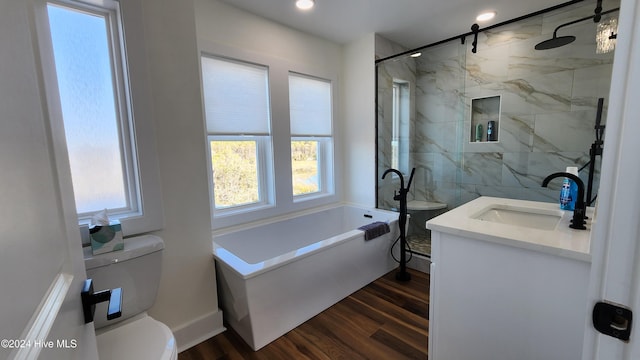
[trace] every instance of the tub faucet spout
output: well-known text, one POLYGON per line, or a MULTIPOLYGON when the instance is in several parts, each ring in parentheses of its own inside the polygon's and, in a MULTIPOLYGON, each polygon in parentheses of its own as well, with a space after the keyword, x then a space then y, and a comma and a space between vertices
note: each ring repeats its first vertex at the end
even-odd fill
POLYGON ((574 181, 577 185, 578 191, 575 208, 573 214, 573 218, 569 227, 576 229, 584 230, 587 228, 583 225, 586 223, 586 206, 584 200, 585 186, 583 181, 577 176, 573 174, 565 172, 558 172, 552 174, 548 176, 543 180, 542 187, 547 187, 548 183, 554 178, 563 177, 569 178, 574 181))
POLYGON ((400 181, 400 192, 398 192, 394 190, 394 195, 393 200, 400 201, 403 195, 403 191, 409 190, 404 188, 404 179, 403 174, 399 171, 395 169, 390 168, 385 171, 382 176, 382 179, 384 179, 388 173, 393 172, 399 177, 400 181))

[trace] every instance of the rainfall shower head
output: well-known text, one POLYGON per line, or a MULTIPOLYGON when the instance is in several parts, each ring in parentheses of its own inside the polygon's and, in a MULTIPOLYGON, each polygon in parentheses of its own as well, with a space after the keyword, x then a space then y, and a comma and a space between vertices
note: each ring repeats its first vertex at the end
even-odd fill
POLYGON ((576 37, 574 36, 564 36, 558 37, 557 32, 560 28, 593 18, 593 16, 590 16, 579 19, 560 25, 554 30, 552 38, 541 42, 533 47, 537 50, 544 50, 551 49, 563 46, 575 41, 576 37))
POLYGON ((561 28, 587 20, 592 19, 596 22, 598 22, 602 15, 608 14, 620 10, 617 8, 602 12, 600 7, 596 9, 596 14, 571 21, 567 23, 559 25, 554 31, 552 38, 541 42, 533 47, 537 50, 544 50, 551 49, 563 46, 575 41, 576 37, 574 36, 565 36, 557 37, 557 31, 561 28))
POLYGON ((553 38, 543 41, 535 45, 535 50, 544 50, 551 49, 563 46, 575 41, 576 37, 574 36, 566 36, 556 37, 554 33, 553 38))

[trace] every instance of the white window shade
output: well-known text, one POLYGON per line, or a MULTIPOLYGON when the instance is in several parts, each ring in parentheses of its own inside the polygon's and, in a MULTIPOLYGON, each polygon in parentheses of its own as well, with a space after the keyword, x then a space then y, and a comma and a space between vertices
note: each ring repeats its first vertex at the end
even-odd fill
POLYGON ((233 134, 268 135, 269 129, 268 69, 262 66, 219 59, 202 56, 202 63, 203 85, 205 112, 208 133, 220 135, 233 134))
POLYGON ((332 114, 331 91, 331 82, 314 78, 307 77, 295 74, 289 74, 289 88, 291 136, 332 136, 332 114))

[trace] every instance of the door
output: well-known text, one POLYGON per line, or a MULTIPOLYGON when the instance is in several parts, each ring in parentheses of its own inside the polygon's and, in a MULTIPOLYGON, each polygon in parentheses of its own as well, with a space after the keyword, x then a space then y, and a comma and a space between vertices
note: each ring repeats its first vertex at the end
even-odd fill
POLYGON ((623 360, 640 359, 640 329, 637 315, 640 310, 640 187, 640 168, 638 160, 640 145, 638 138, 640 131, 640 20, 640 0, 622 0, 608 111, 602 169, 602 178, 598 196, 597 221, 593 228, 592 241, 592 265, 588 301, 590 314, 596 302, 604 300, 622 305, 636 312, 628 342, 601 334, 594 329, 591 319, 587 319, 584 340, 583 359, 618 359, 623 360))
POLYGON ((80 238, 67 158, 64 154, 64 142, 59 142, 61 128, 51 121, 49 114, 56 111, 55 105, 46 104, 44 87, 46 82, 42 75, 36 24, 43 5, 30 0, 1 0, 0 5, 0 129, 0 279, 0 358, 35 359, 97 359, 95 333, 92 323, 84 324, 80 293, 85 274, 80 238))

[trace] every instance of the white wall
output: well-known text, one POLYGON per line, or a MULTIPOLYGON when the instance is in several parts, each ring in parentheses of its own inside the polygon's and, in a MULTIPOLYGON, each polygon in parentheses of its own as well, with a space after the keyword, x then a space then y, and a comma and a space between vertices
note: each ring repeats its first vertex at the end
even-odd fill
POLYGON ((196 18, 200 42, 213 42, 231 47, 282 58, 289 62, 321 67, 328 69, 339 69, 340 88, 339 93, 339 117, 336 122, 336 127, 340 140, 336 153, 338 159, 342 160, 343 170, 337 181, 337 188, 342 190, 341 200, 366 206, 375 206, 375 152, 375 35, 371 33, 359 40, 341 46, 326 40, 291 29, 233 7, 215 0, 196 0, 196 18))
POLYGON ((175 333, 179 348, 192 345, 222 330, 222 318, 218 308, 210 229, 210 216, 206 165, 207 158, 204 137, 203 111, 201 103, 193 1, 151 0, 140 0, 140 8, 135 8, 137 1, 123 2, 123 12, 129 11, 128 16, 137 11, 144 35, 144 44, 156 134, 165 222, 164 229, 155 233, 164 239, 166 247, 164 253, 161 283, 156 303, 150 311, 150 315, 167 324, 175 333))
POLYGON ((340 96, 341 58, 341 46, 326 40, 278 24, 216 0, 196 0, 196 25, 199 51, 208 54, 232 58, 268 66, 271 108, 271 133, 273 142, 275 190, 275 206, 235 215, 216 216, 213 221, 213 229, 218 230, 222 228, 296 212, 341 201, 343 196, 342 175, 342 138, 340 110, 342 103, 340 96), (288 78, 289 70, 330 80, 332 80, 336 94, 334 108, 334 170, 336 181, 334 192, 302 201, 294 201, 291 186, 291 170, 288 78))
POLYGON ((341 84, 343 89, 342 127, 343 135, 345 140, 343 157, 345 165, 344 180, 345 187, 344 198, 346 202, 375 207, 376 168, 375 170, 376 143, 375 125, 376 121, 375 112, 375 36, 372 32, 361 39, 343 46, 343 76, 341 84))
POLYGON ((252 14, 216 0, 195 0, 197 31, 200 40, 209 41, 249 51, 283 59, 289 63, 308 64, 317 67, 328 69, 339 69, 340 63, 340 46, 334 43, 315 36, 304 33, 252 14))

